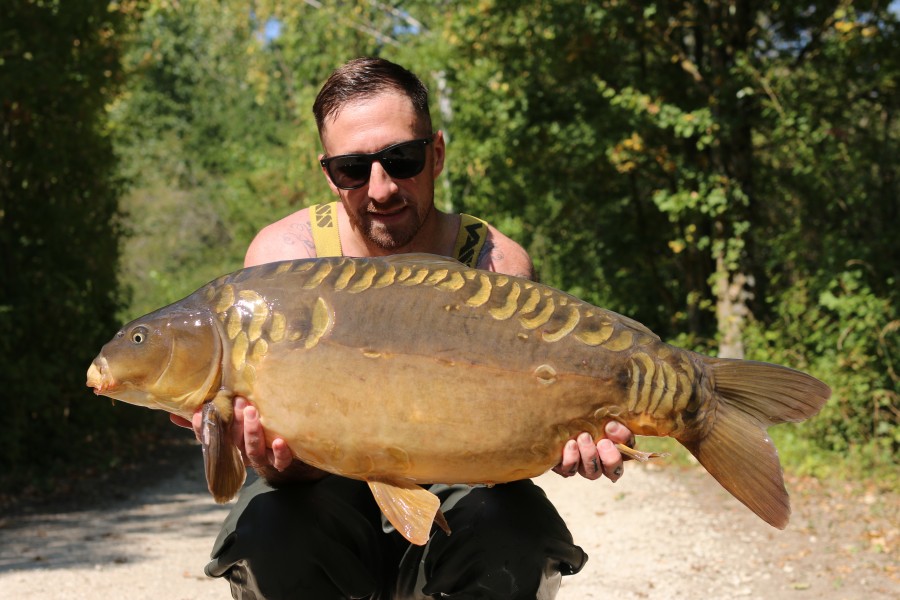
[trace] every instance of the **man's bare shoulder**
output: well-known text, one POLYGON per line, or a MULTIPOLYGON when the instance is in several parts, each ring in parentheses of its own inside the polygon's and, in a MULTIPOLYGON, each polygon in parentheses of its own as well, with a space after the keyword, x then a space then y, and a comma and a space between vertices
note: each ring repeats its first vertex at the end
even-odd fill
POLYGON ((309 209, 303 209, 290 215, 263 228, 254 238, 247 250, 244 263, 244 267, 284 260, 289 260, 315 257, 316 253, 309 218, 309 209))
POLYGON ((517 243, 492 226, 488 224, 488 235, 480 254, 477 264, 478 268, 534 280, 534 272, 532 260, 525 250, 517 243))

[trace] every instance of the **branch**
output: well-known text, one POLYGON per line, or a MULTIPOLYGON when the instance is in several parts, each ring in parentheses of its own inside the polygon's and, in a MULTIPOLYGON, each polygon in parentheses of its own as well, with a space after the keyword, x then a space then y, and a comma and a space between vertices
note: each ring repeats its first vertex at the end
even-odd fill
MULTIPOLYGON (((374 38, 379 42, 395 46, 400 46, 399 42, 393 38, 382 33, 366 25, 350 19, 344 18, 343 21, 349 24, 350 27, 358 31, 374 38)), ((323 7, 322 3, 317 0, 305 0, 305 3, 310 6, 317 9, 322 9, 323 7)), ((382 4, 379 8, 385 8, 382 4)))

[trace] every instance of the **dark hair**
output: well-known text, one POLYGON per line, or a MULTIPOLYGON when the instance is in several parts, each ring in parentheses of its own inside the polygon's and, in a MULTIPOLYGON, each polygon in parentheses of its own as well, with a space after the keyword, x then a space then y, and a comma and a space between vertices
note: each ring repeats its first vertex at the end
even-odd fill
POLYGON ((320 137, 327 117, 335 117, 347 103, 371 98, 381 93, 391 91, 398 92, 409 98, 423 128, 422 134, 430 135, 432 126, 428 104, 428 90, 417 76, 403 67, 381 58, 363 57, 349 61, 332 73, 321 89, 313 105, 313 110, 320 137))

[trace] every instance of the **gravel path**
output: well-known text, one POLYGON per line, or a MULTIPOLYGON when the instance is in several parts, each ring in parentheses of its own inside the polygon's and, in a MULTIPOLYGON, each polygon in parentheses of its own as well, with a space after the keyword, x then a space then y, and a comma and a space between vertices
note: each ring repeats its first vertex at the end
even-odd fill
MULTIPOLYGON (((900 567, 898 563, 898 498, 853 487, 828 489, 811 480, 789 482, 795 506, 791 524, 783 533, 768 527, 723 491, 703 470, 662 465, 641 466, 630 463, 626 476, 616 484, 546 475, 538 479, 591 557, 581 575, 565 578, 557 600, 722 598, 849 600, 860 598, 875 600, 900 598, 900 567)), ((198 449, 189 448, 165 467, 168 475, 133 473, 132 482, 111 485, 101 500, 88 494, 57 505, 0 517, 0 599, 71 599, 198 600, 231 597, 226 582, 205 578, 202 569, 227 507, 217 506, 206 493, 198 449)))

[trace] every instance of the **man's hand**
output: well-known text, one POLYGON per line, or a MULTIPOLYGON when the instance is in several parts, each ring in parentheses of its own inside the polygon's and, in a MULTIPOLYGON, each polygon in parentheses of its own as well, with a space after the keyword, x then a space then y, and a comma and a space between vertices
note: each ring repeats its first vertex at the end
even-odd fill
MULTIPOLYGON (((274 484, 296 481, 312 481, 324 477, 327 473, 295 459, 286 441, 281 438, 273 438, 271 448, 267 446, 265 433, 259 418, 258 411, 242 397, 236 397, 234 404, 234 416, 231 428, 232 441, 241 452, 245 465, 252 467, 261 477, 274 484)), ((176 415, 170 415, 170 419, 174 424, 188 428, 192 428, 199 439, 202 418, 201 409, 197 410, 190 422, 176 415)))
POLYGON ((605 437, 595 445, 590 434, 586 432, 581 433, 575 440, 569 440, 564 447, 561 462, 552 470, 564 477, 568 477, 579 474, 588 479, 595 480, 604 475, 614 482, 618 480, 624 472, 623 467, 624 457, 614 445, 619 442, 633 448, 634 442, 634 437, 630 430, 616 421, 610 421, 605 428, 605 437))
POLYGON ((234 421, 232 427, 232 435, 235 445, 240 449, 246 464, 256 469, 273 468, 277 471, 281 472, 288 468, 293 461, 293 456, 286 442, 281 438, 273 438, 271 448, 267 447, 265 433, 259 419, 258 411, 242 397, 236 397, 234 405, 234 421))

